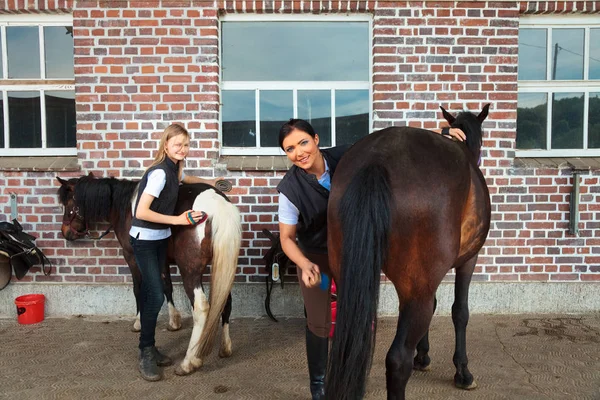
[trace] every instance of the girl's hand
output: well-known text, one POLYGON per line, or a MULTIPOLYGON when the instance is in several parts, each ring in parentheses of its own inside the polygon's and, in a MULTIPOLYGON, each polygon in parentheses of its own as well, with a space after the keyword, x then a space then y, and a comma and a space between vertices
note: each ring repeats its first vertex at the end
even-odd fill
POLYGON ((204 212, 200 211, 189 210, 176 217, 176 223, 173 224, 176 225, 195 225, 199 223, 202 219, 202 218, 206 219, 206 215, 204 212), (191 217, 194 222, 193 224, 190 222, 189 217, 191 217), (191 215, 189 216, 187 215, 191 213, 191 215))
POLYGON ((319 267, 315 264, 307 260, 307 263, 300 266, 302 273, 301 275, 303 282, 307 288, 311 288, 320 284, 321 279, 319 267))

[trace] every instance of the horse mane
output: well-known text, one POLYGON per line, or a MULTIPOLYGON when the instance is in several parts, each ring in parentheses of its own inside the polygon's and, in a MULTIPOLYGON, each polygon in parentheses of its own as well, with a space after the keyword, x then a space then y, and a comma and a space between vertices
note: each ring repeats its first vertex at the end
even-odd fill
MULTIPOLYGON (((126 218, 120 218, 131 213, 131 205, 132 197, 138 185, 138 181, 120 180, 113 177, 107 178, 96 178, 92 176, 84 176, 79 179, 75 186, 75 198, 83 217, 89 222, 110 221, 112 215, 117 215, 117 221, 124 223, 126 218)), ((64 196, 60 192, 59 196, 64 196)))
POLYGON ((463 111, 456 116, 455 120, 450 126, 454 128, 459 128, 466 134, 466 144, 471 154, 478 160, 480 156, 480 152, 482 145, 482 138, 483 134, 482 132, 481 123, 476 115, 467 111, 463 111))

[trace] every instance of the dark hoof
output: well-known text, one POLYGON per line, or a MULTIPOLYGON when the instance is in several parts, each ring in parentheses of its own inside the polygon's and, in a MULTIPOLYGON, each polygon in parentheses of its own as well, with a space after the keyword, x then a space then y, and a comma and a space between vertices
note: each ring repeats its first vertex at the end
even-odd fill
POLYGON ((458 374, 456 374, 454 378, 454 382, 456 387, 460 389, 468 390, 472 390, 476 388, 477 384, 474 380, 472 376, 473 375, 466 376, 462 376, 458 374))
POLYGON ((423 371, 427 371, 431 370, 430 361, 431 363, 430 357, 426 355, 427 356, 421 357, 418 356, 414 358, 413 364, 413 368, 414 370, 423 371))

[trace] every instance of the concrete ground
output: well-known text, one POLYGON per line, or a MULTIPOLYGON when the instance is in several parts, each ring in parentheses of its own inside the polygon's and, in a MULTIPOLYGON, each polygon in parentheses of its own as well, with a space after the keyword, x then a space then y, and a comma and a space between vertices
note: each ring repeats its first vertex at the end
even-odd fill
MULTIPOLYGON (((154 383, 142 381, 137 370, 137 334, 130 332, 132 320, 109 317, 75 317, 67 319, 49 318, 36 325, 18 325, 15 319, 0 319, 0 398, 5 399, 263 399, 309 399, 307 370, 304 353, 304 332, 302 319, 283 319, 277 324, 265 318, 233 320, 231 326, 234 354, 229 359, 219 359, 215 352, 207 358, 203 367, 192 375, 185 377, 174 376, 174 367, 166 367, 164 381, 154 383)), ((479 386, 471 392, 454 388, 452 382, 454 371, 452 360, 454 338, 451 318, 443 316, 434 317, 431 328, 431 372, 414 372, 407 387, 407 399, 486 399, 536 400, 541 399, 600 399, 600 314, 544 316, 536 315, 472 315, 468 331, 469 366, 479 386)), ((366 399, 385 399, 385 355, 395 332, 396 321, 392 318, 384 318, 379 325, 376 350, 367 390, 366 399)), ((191 321, 188 317, 179 332, 167 332, 165 321, 160 320, 157 335, 157 345, 174 358, 182 358, 191 332, 191 321)))

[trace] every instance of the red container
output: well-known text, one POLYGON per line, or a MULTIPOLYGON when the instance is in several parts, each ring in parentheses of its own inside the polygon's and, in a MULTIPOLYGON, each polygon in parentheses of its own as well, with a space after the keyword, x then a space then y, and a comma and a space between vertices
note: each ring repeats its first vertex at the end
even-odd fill
POLYGON ((33 324, 38 323, 44 320, 45 310, 45 296, 42 294, 30 294, 17 297, 15 300, 15 304, 17 309, 17 318, 19 324, 33 324))
POLYGON ((331 326, 330 330, 329 337, 332 338, 334 334, 336 322, 337 309, 337 305, 336 296, 336 285, 334 281, 332 281, 331 288, 332 301, 331 302, 331 326))
POLYGON ((330 330, 329 337, 332 338, 334 334, 336 322, 337 306, 337 301, 332 301, 331 304, 331 326, 330 330))

